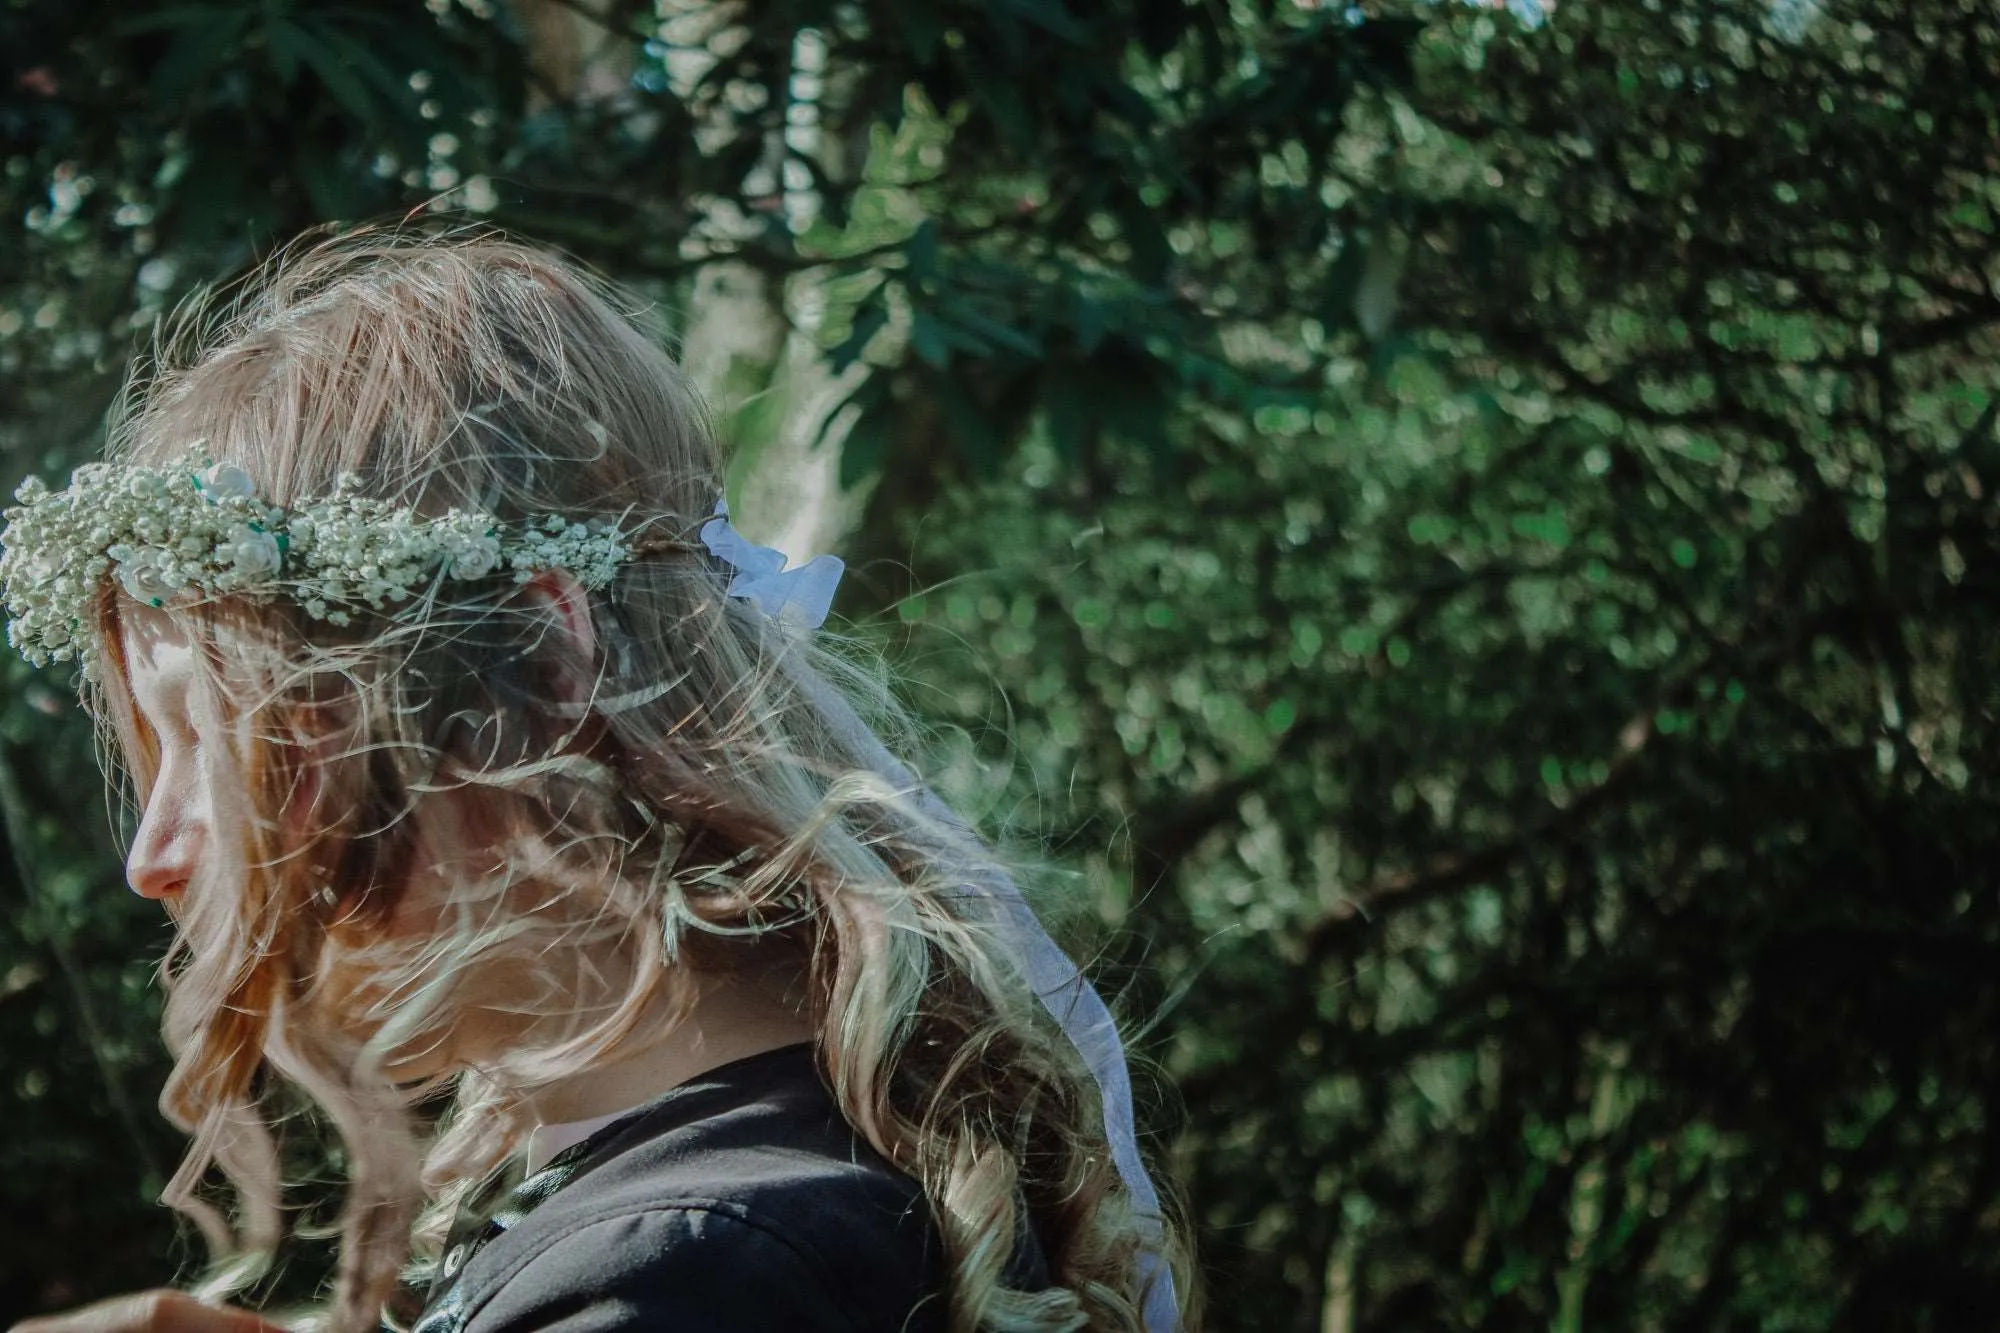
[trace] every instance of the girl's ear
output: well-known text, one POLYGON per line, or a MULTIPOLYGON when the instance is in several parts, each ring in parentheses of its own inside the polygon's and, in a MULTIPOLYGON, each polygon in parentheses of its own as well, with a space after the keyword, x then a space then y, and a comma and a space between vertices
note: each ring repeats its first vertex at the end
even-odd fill
POLYGON ((541 571, 521 586, 519 594, 525 607, 545 620, 543 635, 535 651, 555 666, 554 683, 560 703, 579 711, 587 708, 597 685, 593 673, 597 644, 587 593, 570 573, 557 569, 541 571))

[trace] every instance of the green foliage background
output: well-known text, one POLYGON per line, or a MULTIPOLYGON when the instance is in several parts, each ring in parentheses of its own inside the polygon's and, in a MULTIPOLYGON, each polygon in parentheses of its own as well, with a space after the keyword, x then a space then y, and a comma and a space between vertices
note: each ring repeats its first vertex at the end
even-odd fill
MULTIPOLYGON (((694 4, 363 0, 121 5, 1 3, 0 471, 51 475, 88 454, 127 355, 167 303, 311 223, 442 207, 562 245, 685 311, 717 268, 754 276, 849 397, 823 440, 858 511, 847 612, 895 647, 920 707, 970 739, 946 777, 992 821, 1048 839, 1104 928, 1091 938, 1157 1066, 1156 1141, 1188 1183, 1216 1329, 1981 1329, 2000 1321, 2000 805, 1995 796, 2000 454, 2000 17, 1986 0, 1568 0, 1549 11, 1250 0, 786 0, 725 11, 694 4)), ((8 867, 0 876, 0 1314, 42 1309, 168 1277, 188 1252, 149 1198, 177 1149, 148 1106, 162 1074, 147 986, 163 927, 119 888, 113 824, 64 681, 0 667, 8 867)), ((753 475, 792 361, 733 365, 720 406, 753 475)))

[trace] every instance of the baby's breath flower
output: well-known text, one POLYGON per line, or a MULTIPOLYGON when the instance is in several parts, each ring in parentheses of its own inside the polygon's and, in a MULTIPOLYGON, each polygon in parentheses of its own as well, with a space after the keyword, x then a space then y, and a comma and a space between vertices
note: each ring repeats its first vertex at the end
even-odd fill
POLYGON ((20 485, 0 531, 0 600, 6 605, 8 641, 36 665, 90 657, 82 630, 91 600, 107 575, 129 596, 157 607, 183 596, 243 595, 263 600, 289 597, 312 619, 347 626, 359 610, 385 611, 443 580, 468 581, 509 574, 518 582, 550 569, 566 569, 588 589, 608 585, 630 552, 616 525, 540 515, 512 529, 491 514, 454 509, 436 518, 363 494, 360 479, 344 474, 329 495, 289 511, 261 502, 249 472, 234 464, 210 464, 197 446, 178 468, 162 471, 131 464, 86 463, 59 493, 32 476, 20 485))

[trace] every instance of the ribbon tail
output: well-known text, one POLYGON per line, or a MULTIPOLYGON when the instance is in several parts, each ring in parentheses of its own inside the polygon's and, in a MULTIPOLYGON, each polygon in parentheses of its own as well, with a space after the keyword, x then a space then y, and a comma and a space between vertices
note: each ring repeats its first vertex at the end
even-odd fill
MULTIPOLYGON (((976 885, 991 897, 1016 938, 1026 979, 1083 1059, 1099 1089, 1105 1129, 1117 1171, 1133 1197, 1150 1245, 1139 1258, 1147 1333, 1173 1333, 1179 1326, 1177 1293, 1159 1250, 1162 1220, 1159 1197, 1138 1153, 1129 1068, 1114 1018, 1095 988, 1048 934, 1010 876, 995 866, 976 885)), ((844 748, 897 788, 909 792, 923 814, 970 847, 979 847, 976 833, 927 786, 922 784, 887 748, 842 694, 809 668, 793 668, 793 679, 844 748)))
POLYGON ((844 572, 844 564, 838 557, 822 555, 798 567, 763 576, 739 575, 730 586, 730 594, 749 600, 771 620, 805 629, 815 629, 823 625, 830 611, 833 596, 844 572))

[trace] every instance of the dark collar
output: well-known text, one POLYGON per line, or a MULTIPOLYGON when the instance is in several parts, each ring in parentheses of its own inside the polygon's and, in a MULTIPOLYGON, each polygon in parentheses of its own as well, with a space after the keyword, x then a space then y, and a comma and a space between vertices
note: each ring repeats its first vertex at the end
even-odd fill
POLYGON ((511 1228, 573 1180, 590 1172, 634 1141, 666 1130, 674 1120, 699 1118, 721 1097, 733 1100, 746 1088, 776 1077, 795 1077, 798 1062, 811 1062, 814 1047, 809 1041, 780 1047, 718 1066, 618 1118, 562 1151, 535 1173, 525 1174, 525 1159, 517 1153, 491 1172, 461 1200, 427 1293, 424 1309, 411 1333, 436 1333, 456 1327, 459 1312, 453 1296, 467 1261, 490 1241, 511 1228))

